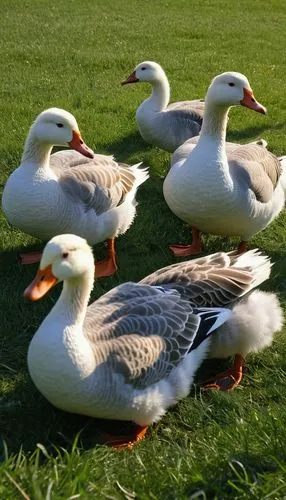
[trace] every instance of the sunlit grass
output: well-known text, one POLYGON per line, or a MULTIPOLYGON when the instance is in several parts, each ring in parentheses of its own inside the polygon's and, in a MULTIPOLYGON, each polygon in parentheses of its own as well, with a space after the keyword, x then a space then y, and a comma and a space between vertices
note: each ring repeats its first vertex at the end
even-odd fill
MULTIPOLYGON (((171 84, 173 101, 203 97, 211 78, 222 71, 233 70, 247 74, 258 100, 269 108, 266 118, 243 108, 231 110, 228 138, 244 142, 263 136, 276 154, 285 153, 285 63, 284 59, 286 10, 283 0, 240 1, 206 0, 200 2, 159 0, 151 2, 140 0, 87 0, 80 2, 73 0, 1 0, 0 63, 0 159, 1 165, 0 180, 3 186, 8 175, 19 163, 26 134, 30 125, 40 111, 51 106, 63 107, 75 114, 85 141, 99 152, 113 153, 118 159, 130 162, 144 161, 150 167, 151 179, 140 188, 138 214, 134 225, 117 243, 119 267, 118 276, 97 282, 93 294, 94 299, 117 284, 127 280, 138 280, 155 269, 172 263, 167 244, 189 240, 190 229, 171 214, 162 197, 162 177, 168 169, 170 155, 144 144, 135 128, 135 109, 149 92, 148 85, 139 85, 121 88, 120 81, 129 74, 137 63, 147 59, 159 62, 167 72, 171 84)), ((146 440, 129 452, 116 452, 96 444, 96 423, 92 420, 58 411, 49 405, 34 388, 27 371, 26 353, 32 335, 58 296, 58 289, 40 303, 28 305, 21 295, 35 272, 35 266, 21 267, 17 260, 17 251, 26 247, 41 248, 41 243, 11 227, 2 215, 0 220, 1 246, 0 426, 3 443, 0 470, 0 497, 41 499, 72 498, 184 499, 197 498, 278 499, 286 496, 285 470, 286 416, 286 344, 283 332, 277 336, 272 347, 261 354, 249 356, 243 384, 231 394, 193 394, 170 411, 159 424, 151 429, 146 440)), ((283 213, 272 225, 253 239, 252 244, 267 252, 275 263, 271 279, 264 288, 277 291, 284 307, 286 287, 285 215, 283 213)), ((230 249, 232 244, 228 239, 211 236, 206 239, 207 252, 230 249)), ((94 250, 101 256, 102 245, 94 250)))

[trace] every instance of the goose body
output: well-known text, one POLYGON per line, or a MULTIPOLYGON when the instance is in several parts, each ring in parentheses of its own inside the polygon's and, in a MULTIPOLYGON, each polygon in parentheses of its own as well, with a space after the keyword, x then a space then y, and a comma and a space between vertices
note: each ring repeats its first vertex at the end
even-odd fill
MULTIPOLYGON (((108 419, 131 420, 140 426, 146 426, 160 419, 169 406, 188 394, 196 370, 207 355, 212 337, 227 323, 232 321, 232 310, 224 305, 232 304, 268 277, 270 270, 270 264, 268 259, 252 251, 241 260, 224 254, 218 254, 210 258, 211 265, 205 260, 180 268, 171 266, 155 273, 139 283, 126 283, 118 286, 88 306, 89 297, 93 284, 93 259, 91 250, 84 239, 72 235, 61 235, 52 239, 45 248, 38 273, 34 281, 25 291, 26 298, 38 301, 59 279, 64 281, 63 290, 60 297, 33 337, 28 350, 28 365, 31 376, 39 391, 55 406, 70 412, 108 419)), ((258 317, 257 331, 261 327, 258 317)))
POLYGON ((189 138, 198 135, 201 128, 204 110, 204 102, 200 100, 185 101, 169 104, 170 92, 169 82, 165 73, 161 66, 154 62, 146 61, 136 66, 134 72, 121 84, 126 84, 140 82, 149 82, 152 86, 152 95, 143 102, 138 108, 136 114, 136 123, 142 137, 145 141, 162 149, 172 152, 189 138))
POLYGON ((27 139, 21 164, 10 176, 5 186, 2 199, 3 210, 9 222, 27 233, 40 239, 47 240, 58 234, 69 232, 83 236, 92 245, 107 239, 112 239, 128 230, 136 214, 136 202, 135 197, 138 186, 148 178, 147 170, 139 168, 140 164, 129 166, 117 163, 112 156, 96 155, 81 146, 77 151, 66 150, 50 155, 53 143, 67 145, 71 142, 57 139, 58 130, 56 124, 61 122, 60 134, 65 130, 67 136, 78 130, 75 118, 67 112, 53 108, 41 113, 31 128, 27 139), (52 124, 55 128, 50 131, 52 124), (85 158, 83 154, 90 157, 85 158))
POLYGON ((256 144, 232 145, 226 149, 225 139, 228 110, 231 104, 243 104, 259 112, 266 112, 264 108, 254 100, 247 78, 237 73, 224 73, 214 79, 207 94, 204 122, 198 142, 185 159, 179 149, 174 156, 173 164, 164 182, 164 196, 169 207, 178 217, 203 232, 233 236, 239 236, 243 242, 247 241, 255 234, 266 227, 278 214, 284 206, 285 195, 284 194, 285 184, 282 163, 265 148, 256 144))

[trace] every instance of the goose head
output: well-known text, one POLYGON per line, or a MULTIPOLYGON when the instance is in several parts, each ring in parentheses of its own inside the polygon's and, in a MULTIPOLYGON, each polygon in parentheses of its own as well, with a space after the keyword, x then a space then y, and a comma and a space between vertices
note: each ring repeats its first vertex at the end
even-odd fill
POLYGON ((214 78, 207 92, 206 99, 206 103, 211 102, 219 106, 229 106, 242 105, 260 113, 265 114, 267 109, 256 100, 248 80, 243 74, 235 72, 227 72, 219 75, 214 78))
POLYGON ((53 237, 46 245, 43 252, 39 268, 35 278, 29 286, 25 289, 24 296, 28 299, 34 301, 38 300, 44 296, 51 288, 59 282, 79 278, 85 274, 94 272, 94 260, 91 248, 84 239, 78 236, 70 234, 64 234, 53 237))
POLYGON ((89 158, 93 158, 95 153, 85 144, 81 136, 77 122, 74 116, 70 113, 62 109, 56 108, 51 108, 42 112, 36 119, 31 128, 30 133, 40 142, 55 146, 63 146, 70 147, 89 158))
POLYGON ((121 84, 124 85, 131 83, 143 82, 147 82, 153 84, 161 80, 166 77, 164 71, 160 65, 155 62, 150 61, 146 61, 137 65, 135 69, 129 76, 127 79, 122 81, 121 84))

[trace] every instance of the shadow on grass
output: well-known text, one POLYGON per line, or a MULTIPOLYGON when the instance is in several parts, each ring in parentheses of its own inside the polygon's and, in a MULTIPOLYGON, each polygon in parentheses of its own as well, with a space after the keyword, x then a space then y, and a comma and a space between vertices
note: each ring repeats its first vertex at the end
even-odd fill
POLYGON ((127 158, 134 154, 147 150, 154 149, 154 147, 146 143, 141 137, 138 131, 134 131, 126 136, 121 138, 117 141, 113 142, 112 144, 108 143, 109 144, 102 145, 102 149, 107 152, 114 155, 117 160, 126 161, 127 158))
POLYGON ((227 134, 227 141, 233 142, 240 141, 246 142, 250 142, 258 138, 263 138, 263 131, 269 131, 270 127, 272 130, 278 130, 284 128, 285 126, 284 124, 280 123, 273 125, 267 124, 256 126, 251 126, 239 131, 230 130, 227 134))
POLYGON ((59 448, 63 448, 70 452, 74 445, 75 440, 78 438, 78 446, 82 449, 87 450, 93 448, 97 445, 105 445, 107 439, 118 436, 131 435, 136 425, 132 422, 127 421, 105 420, 69 413, 56 409, 40 396, 40 394, 35 394, 36 389, 31 387, 30 393, 32 401, 20 404, 16 399, 13 405, 9 402, 5 407, 2 400, 0 405, 1 415, 0 458, 0 462, 5 459, 4 445, 8 450, 9 456, 17 453, 20 449, 27 453, 33 453, 39 443, 44 446, 50 455, 56 455, 59 448), (30 403, 33 401, 35 406, 30 403))

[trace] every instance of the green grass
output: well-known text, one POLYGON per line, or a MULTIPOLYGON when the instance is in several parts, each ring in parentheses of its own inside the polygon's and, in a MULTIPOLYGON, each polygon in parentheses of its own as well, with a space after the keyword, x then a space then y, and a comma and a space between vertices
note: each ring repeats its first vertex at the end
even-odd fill
MULTIPOLYGON (((156 269, 172 262, 168 249, 169 243, 189 240, 189 228, 170 213, 162 197, 162 178, 168 167, 169 155, 144 144, 135 129, 135 108, 150 91, 145 84, 121 88, 120 81, 132 71, 135 65, 145 59, 156 60, 165 68, 171 83, 173 101, 203 97, 211 78, 222 71, 233 70, 245 73, 251 82, 256 98, 269 108, 269 115, 264 117, 243 108, 231 110, 228 138, 244 142, 261 136, 267 139, 272 150, 277 154, 285 153, 285 83, 286 71, 284 58, 286 10, 284 0, 223 1, 157 0, 84 0, 0 0, 1 13, 0 50, 0 154, 2 187, 10 172, 19 164, 24 140, 30 124, 39 112, 50 106, 63 107, 75 114, 85 141, 99 152, 113 153, 119 159, 131 162, 143 160, 151 169, 151 180, 140 188, 138 216, 129 232, 117 241, 119 271, 118 276, 97 282, 93 294, 94 299, 117 284, 130 279, 137 280, 156 269)), ((21 267, 17 261, 17 250, 25 248, 40 248, 42 244, 9 226, 3 215, 0 220, 1 246, 0 427, 2 442, 0 472, 0 498, 58 499, 77 498, 147 499, 277 499, 286 497, 286 351, 285 332, 276 336, 273 346, 262 354, 249 356, 243 383, 232 393, 193 393, 166 414, 160 423, 152 428, 146 440, 130 451, 117 452, 96 444, 96 421, 56 410, 35 389, 27 373, 26 353, 32 335, 58 296, 58 289, 37 305, 26 303, 21 295, 35 272, 35 266, 21 267)), ((284 307, 286 303, 286 249, 285 213, 252 240, 252 246, 258 246, 270 255, 275 263, 271 279, 264 288, 277 291, 284 307)), ((206 239, 207 252, 231 249, 232 241, 212 236, 206 239)), ((101 257, 102 245, 95 251, 101 257)))

